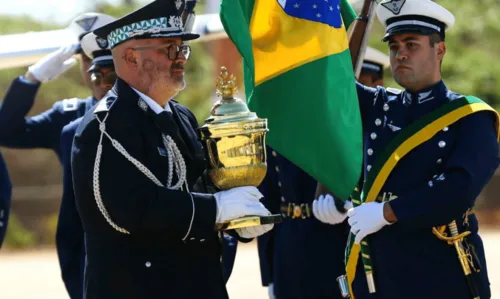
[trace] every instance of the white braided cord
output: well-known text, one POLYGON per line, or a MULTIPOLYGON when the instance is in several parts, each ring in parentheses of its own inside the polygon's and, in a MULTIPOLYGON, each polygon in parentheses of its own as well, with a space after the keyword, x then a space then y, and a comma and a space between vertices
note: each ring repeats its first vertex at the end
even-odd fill
POLYGON ((192 204, 192 215, 187 232, 182 240, 185 241, 190 234, 194 220, 195 212, 195 207, 194 200, 188 186, 187 179, 187 170, 185 162, 175 142, 170 136, 162 134, 162 140, 167 152, 168 160, 168 177, 166 186, 163 185, 148 168, 139 161, 130 155, 122 145, 108 134, 105 129, 105 122, 109 114, 108 112, 102 121, 96 116, 99 123, 99 129, 101 132, 94 165, 93 176, 93 190, 96 203, 101 213, 109 224, 117 231, 124 234, 130 234, 129 231, 119 226, 112 220, 103 203, 100 190, 99 175, 100 164, 103 148, 102 144, 103 136, 107 137, 115 149, 119 152, 139 170, 159 187, 164 187, 170 190, 182 190, 183 184, 190 197, 192 204), (174 170, 178 179, 177 183, 173 187, 172 184, 174 170))

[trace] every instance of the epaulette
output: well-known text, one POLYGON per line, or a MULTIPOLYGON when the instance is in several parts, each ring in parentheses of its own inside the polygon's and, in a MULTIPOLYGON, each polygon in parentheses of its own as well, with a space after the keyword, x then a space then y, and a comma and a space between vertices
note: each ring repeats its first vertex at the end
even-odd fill
POLYGON ((398 95, 402 93, 402 90, 394 88, 388 87, 386 89, 387 92, 398 95))
POLYGON ((107 96, 99 101, 93 113, 96 114, 102 112, 108 112, 115 101, 116 99, 116 97, 112 96, 107 96))
POLYGON ((71 98, 69 99, 64 99, 62 102, 63 111, 66 112, 73 111, 77 110, 79 105, 78 106, 79 99, 77 98, 71 98))

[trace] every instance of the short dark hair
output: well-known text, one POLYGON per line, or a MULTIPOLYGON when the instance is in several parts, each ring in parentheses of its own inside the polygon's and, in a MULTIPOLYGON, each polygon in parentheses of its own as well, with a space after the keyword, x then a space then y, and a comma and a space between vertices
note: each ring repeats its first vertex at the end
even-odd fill
POLYGON ((429 35, 429 42, 431 47, 433 47, 438 43, 444 41, 439 33, 431 33, 433 34, 429 35))

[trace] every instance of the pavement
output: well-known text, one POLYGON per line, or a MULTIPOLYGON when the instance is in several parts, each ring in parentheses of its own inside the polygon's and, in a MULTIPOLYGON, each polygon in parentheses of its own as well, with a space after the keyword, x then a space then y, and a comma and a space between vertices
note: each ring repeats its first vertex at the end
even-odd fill
MULTIPOLYGON (((68 298, 61 280, 55 248, 30 251, 0 251, 0 298, 5 299, 61 299, 68 298)), ((239 244, 237 255, 233 272, 227 286, 231 299, 253 299, 268 298, 267 289, 261 286, 260 279, 258 256, 255 241, 248 244, 239 244)), ((496 254, 500 247, 500 230, 495 231, 481 231, 485 247, 492 290, 492 299, 500 299, 500 255, 496 254)))

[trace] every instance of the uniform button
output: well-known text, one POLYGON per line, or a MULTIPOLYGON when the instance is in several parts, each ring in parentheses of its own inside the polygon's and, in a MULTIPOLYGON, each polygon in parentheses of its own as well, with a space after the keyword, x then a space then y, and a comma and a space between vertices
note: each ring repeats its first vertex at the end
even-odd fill
POLYGON ((2 221, 0 221, 0 227, 3 227, 4 226, 4 222, 2 221))
POLYGON ((367 171, 371 171, 370 170, 372 166, 370 165, 367 166, 367 171))
POLYGON ((377 118, 375 121, 375 125, 378 126, 380 126, 382 122, 381 120, 377 118))
POLYGON ((389 106, 386 102, 383 106, 383 110, 386 111, 390 110, 389 109, 389 106))
POLYGON ((442 159, 438 159, 436 162, 437 164, 441 164, 442 163, 442 159))
POLYGON ((190 240, 192 241, 197 240, 193 237, 191 237, 190 240))
POLYGON ((281 200, 283 202, 285 202, 285 199, 282 195, 281 200))
POLYGON ((277 153, 274 151, 272 151, 272 156, 275 157, 277 156, 277 153))
POLYGON ((437 175, 434 175, 433 178, 437 178, 437 175))
POLYGON ((371 133, 370 136, 372 140, 375 140, 377 138, 377 134, 375 133, 371 133))
POLYGON ((431 181, 428 182, 429 187, 433 187, 433 182, 431 181))
POLYGON ((279 172, 279 167, 277 165, 275 168, 276 173, 277 172, 279 172))
POLYGON ((439 141, 438 145, 440 148, 444 148, 446 146, 446 142, 444 141, 439 141))
POLYGON ((149 261, 145 263, 145 266, 149 268, 150 266, 151 268, 151 261, 150 263, 149 261))
POLYGON ((279 188, 280 187, 282 186, 282 185, 280 181, 278 183, 279 188))
POLYGON ((206 240, 204 239, 200 239, 200 242, 204 242, 206 240))
POLYGON ((373 153, 373 151, 370 147, 367 151, 368 155, 370 155, 370 157, 373 153))
POLYGON ((444 127, 443 130, 445 132, 446 132, 450 129, 448 127, 444 127))

